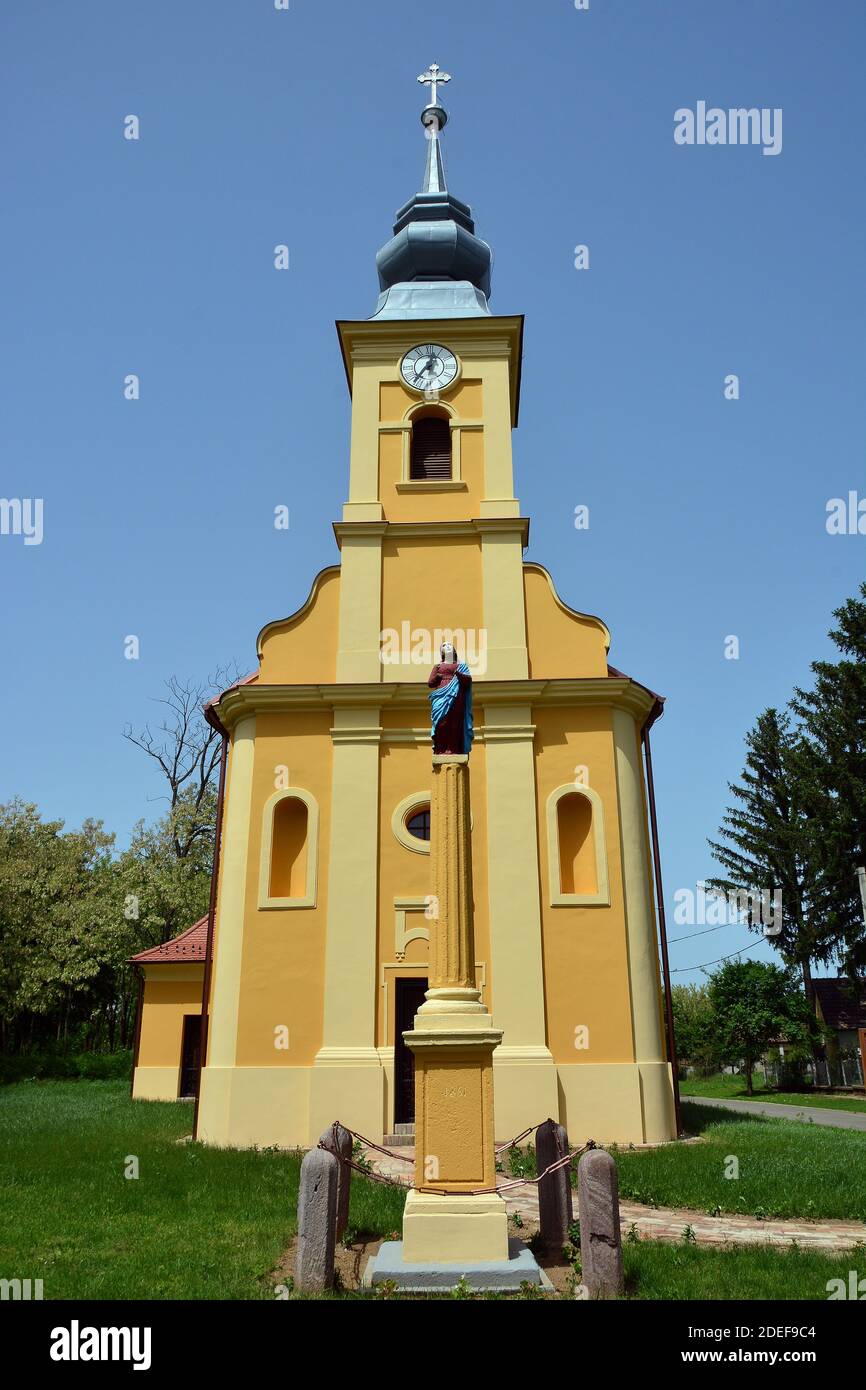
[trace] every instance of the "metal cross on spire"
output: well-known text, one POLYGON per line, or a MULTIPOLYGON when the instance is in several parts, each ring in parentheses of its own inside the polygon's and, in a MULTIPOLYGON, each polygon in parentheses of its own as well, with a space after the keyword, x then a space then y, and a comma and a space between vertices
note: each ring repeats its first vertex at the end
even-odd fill
POLYGON ((452 81, 450 74, 441 71, 437 63, 432 63, 426 73, 418 75, 418 82, 425 85, 429 85, 431 89, 431 98, 430 105, 437 106, 437 86, 452 81))

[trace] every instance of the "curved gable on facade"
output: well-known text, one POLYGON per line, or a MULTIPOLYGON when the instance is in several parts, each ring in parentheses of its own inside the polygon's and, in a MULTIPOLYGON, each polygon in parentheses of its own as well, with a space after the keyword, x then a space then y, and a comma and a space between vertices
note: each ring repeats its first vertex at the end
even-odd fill
POLYGON ((608 674, 607 655, 611 640, 609 631, 601 619, 569 608, 559 596, 549 572, 538 563, 524 563, 524 583, 529 671, 530 679, 548 679, 602 677, 608 674))
POLYGON ((257 640, 257 649, 260 660, 259 681, 264 684, 327 684, 335 681, 339 617, 340 566, 330 566, 317 575, 308 598, 299 610, 283 619, 270 622, 261 631, 257 640))

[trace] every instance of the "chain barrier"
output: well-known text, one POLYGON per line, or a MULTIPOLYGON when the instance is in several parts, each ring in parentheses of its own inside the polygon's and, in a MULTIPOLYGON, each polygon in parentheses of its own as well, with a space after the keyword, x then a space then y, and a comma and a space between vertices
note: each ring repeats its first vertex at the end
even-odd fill
MULTIPOLYGON (((571 1150, 534 1177, 515 1178, 492 1187, 474 1189, 416 1188, 414 1183, 381 1173, 354 1160, 335 1153, 333 1157, 365 1178, 405 1190, 419 1190, 431 1195, 449 1196, 454 1195, 470 1196, 498 1194, 516 1187, 536 1186, 546 1177, 564 1167, 570 1166, 574 1159, 586 1152, 597 1147, 594 1140, 590 1139, 583 1146, 571 1150)), ((396 1153, 343 1126, 356 1142, 390 1159, 414 1165, 416 1160, 396 1153)), ((542 1121, 524 1131, 509 1142, 496 1147, 495 1155, 513 1147, 538 1129, 542 1121)), ((317 1146, 331 1152, 322 1139, 317 1146)))

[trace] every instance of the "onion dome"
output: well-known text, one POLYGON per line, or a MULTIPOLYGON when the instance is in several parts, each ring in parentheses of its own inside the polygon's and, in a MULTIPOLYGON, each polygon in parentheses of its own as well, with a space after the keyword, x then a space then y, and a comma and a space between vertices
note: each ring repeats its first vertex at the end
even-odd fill
POLYGON ((407 319, 487 316, 493 254, 488 244, 477 237, 470 207, 449 193, 446 184, 439 136, 449 117, 437 98, 436 86, 451 79, 434 65, 418 81, 432 84, 431 100, 420 116, 429 143, 422 189, 397 212, 392 237, 379 251, 376 258, 381 293, 373 319, 407 319))

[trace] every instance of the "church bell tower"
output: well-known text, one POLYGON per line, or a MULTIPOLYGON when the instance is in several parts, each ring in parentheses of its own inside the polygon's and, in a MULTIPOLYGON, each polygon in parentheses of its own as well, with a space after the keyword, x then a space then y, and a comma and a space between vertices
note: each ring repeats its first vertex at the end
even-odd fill
POLYGON ((450 79, 433 65, 424 79, 432 84, 431 100, 420 115, 428 146, 422 188, 397 213, 392 237, 377 254, 380 295, 371 320, 338 324, 353 406, 349 494, 336 530, 346 584, 341 620, 338 680, 417 679, 418 671, 406 659, 405 632, 433 630, 444 614, 455 628, 484 634, 486 676, 497 679, 522 679, 528 675, 522 584, 522 555, 529 529, 514 492, 511 432, 517 420, 523 319, 490 314, 492 251, 476 234, 470 208, 447 189, 440 138, 449 116, 438 98, 437 85, 450 79), (399 629, 388 624, 409 593, 404 578, 394 579, 398 554, 406 571, 434 573, 437 550, 444 559, 434 584, 411 586, 415 606, 401 615, 399 629), (401 639, 382 662, 383 640, 396 630, 401 639))

